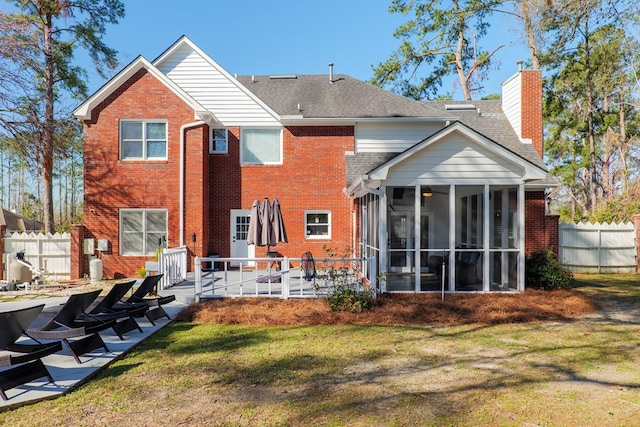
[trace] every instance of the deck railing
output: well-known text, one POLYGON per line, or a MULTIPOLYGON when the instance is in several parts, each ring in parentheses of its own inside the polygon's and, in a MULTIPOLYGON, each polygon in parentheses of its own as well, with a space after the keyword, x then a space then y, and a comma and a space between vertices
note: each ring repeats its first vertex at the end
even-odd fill
POLYGON ((194 262, 195 282, 195 300, 222 297, 255 296, 287 298, 311 298, 330 293, 336 272, 348 276, 353 283, 372 289, 377 289, 375 259, 349 258, 321 258, 315 259, 316 276, 306 281, 304 272, 301 267, 302 259, 285 257, 251 258, 196 257, 194 262))
POLYGON ((187 249, 184 245, 183 247, 173 248, 165 248, 158 256, 158 273, 164 274, 158 285, 160 291, 187 279, 187 249))

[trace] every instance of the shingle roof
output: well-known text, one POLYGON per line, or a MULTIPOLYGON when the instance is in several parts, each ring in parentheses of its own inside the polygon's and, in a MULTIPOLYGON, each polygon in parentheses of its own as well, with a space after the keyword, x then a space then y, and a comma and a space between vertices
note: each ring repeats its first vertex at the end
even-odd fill
POLYGON ((346 184, 348 186, 354 182, 359 176, 366 174, 377 167, 389 161, 398 155, 399 153, 395 152, 391 153, 377 152, 366 152, 355 154, 351 153, 345 155, 346 184))
MULTIPOLYGON (((335 75, 333 83, 329 79, 329 75, 300 75, 296 76, 238 76, 239 81, 272 109, 282 116, 291 116, 302 115, 306 118, 372 118, 395 117, 420 117, 431 118, 443 117, 443 113, 428 106, 408 99, 346 75, 335 75)), ((445 117, 450 115, 445 113, 445 117)))
MULTIPOLYGON (((287 75, 285 76, 237 76, 238 81, 281 116, 301 116, 305 118, 349 119, 378 118, 411 118, 442 119, 450 122, 459 121, 527 161, 545 170, 546 166, 531 144, 522 144, 502 110, 500 100, 469 101, 438 101, 418 102, 408 99, 346 75, 335 75, 332 83, 327 75, 287 75), (465 109, 472 105, 476 108, 465 109)), ((365 174, 395 157, 399 153, 359 153, 345 155, 345 162, 348 185, 361 175, 365 174)))
MULTIPOLYGON (((451 120, 460 122, 536 166, 546 171, 546 166, 532 144, 525 144, 521 142, 502 111, 500 100, 487 100, 485 101, 430 101, 426 103, 433 111, 439 111, 437 117, 451 116, 451 120), (471 109, 455 109, 460 106, 473 104, 475 108, 471 109), (447 106, 454 106, 454 109, 447 109, 447 106)), ((359 153, 357 154, 349 154, 345 156, 347 186, 351 184, 360 176, 367 173, 389 161, 401 153, 359 153)), ((554 180, 549 180, 548 184, 555 185, 554 180)), ((425 135, 426 138, 431 135, 425 135)))
POLYGON ((476 108, 475 110, 449 110, 448 112, 457 116, 458 120, 488 138, 497 143, 533 164, 546 170, 544 163, 535 149, 532 144, 526 144, 521 142, 509 122, 502 110, 502 100, 482 100, 480 101, 429 101, 428 105, 437 110, 446 111, 446 106, 457 106, 469 104, 473 104, 476 108))

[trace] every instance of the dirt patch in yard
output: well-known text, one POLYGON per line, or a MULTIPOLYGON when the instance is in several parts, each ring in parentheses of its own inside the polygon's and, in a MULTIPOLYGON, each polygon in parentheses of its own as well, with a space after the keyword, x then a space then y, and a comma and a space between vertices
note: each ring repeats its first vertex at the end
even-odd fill
POLYGON ((575 290, 562 290, 550 291, 528 290, 524 293, 510 294, 460 294, 446 295, 443 301, 440 294, 396 294, 378 298, 375 302, 373 309, 360 313, 333 312, 324 299, 294 299, 284 300, 260 298, 219 299, 191 305, 180 313, 178 320, 205 323, 290 326, 295 325, 342 324, 469 324, 475 323, 486 324, 571 320, 594 314, 599 308, 589 297, 575 290))

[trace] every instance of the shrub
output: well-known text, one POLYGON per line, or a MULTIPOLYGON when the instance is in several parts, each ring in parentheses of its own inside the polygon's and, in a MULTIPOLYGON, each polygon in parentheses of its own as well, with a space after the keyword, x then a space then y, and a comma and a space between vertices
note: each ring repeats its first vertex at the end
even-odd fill
POLYGON ((354 313, 359 313, 372 307, 374 299, 375 292, 363 284, 361 279, 353 270, 347 260, 349 257, 349 251, 345 250, 344 254, 339 254, 333 249, 323 246, 327 258, 342 258, 343 262, 339 263, 334 262, 321 269, 314 284, 316 294, 320 294, 326 292, 326 299, 330 307, 334 311, 342 311, 354 313))
POLYGON ((338 285, 334 290, 332 294, 327 297, 327 302, 333 311, 342 311, 354 313, 359 313, 369 309, 372 307, 373 300, 369 292, 365 291, 359 291, 347 285, 338 285))
POLYGON ((525 278, 526 286, 531 288, 549 290, 567 288, 571 286, 573 279, 572 273, 560 264, 557 255, 550 249, 543 249, 533 252, 527 256, 525 262, 525 278))

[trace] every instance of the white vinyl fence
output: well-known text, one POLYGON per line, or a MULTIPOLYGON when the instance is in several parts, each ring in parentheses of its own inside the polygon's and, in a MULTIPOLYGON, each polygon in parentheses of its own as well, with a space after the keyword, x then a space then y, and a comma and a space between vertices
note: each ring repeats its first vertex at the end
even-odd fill
MULTIPOLYGON (((71 269, 71 241, 69 233, 48 234, 29 232, 17 232, 4 234, 4 251, 2 255, 5 268, 0 278, 6 281, 10 281, 9 274, 9 268, 11 260, 7 260, 7 256, 11 258, 18 252, 24 252, 24 260, 29 262, 37 271, 42 272, 43 280, 69 280, 71 269)), ((170 249, 165 249, 159 258, 159 262, 153 262, 156 270, 164 275, 160 287, 162 289, 185 280, 187 271, 187 254, 186 247, 170 249)))
POLYGON ((45 272, 46 276, 55 280, 68 280, 70 277, 70 233, 65 233, 47 234, 39 233, 16 232, 4 234, 4 251, 3 258, 5 262, 5 277, 10 260, 7 262, 6 257, 11 254, 24 251, 24 259, 39 270, 45 272))
POLYGON ((559 223, 559 261, 572 271, 578 273, 634 273, 636 269, 636 253, 635 230, 632 222, 618 224, 596 223, 559 223))

